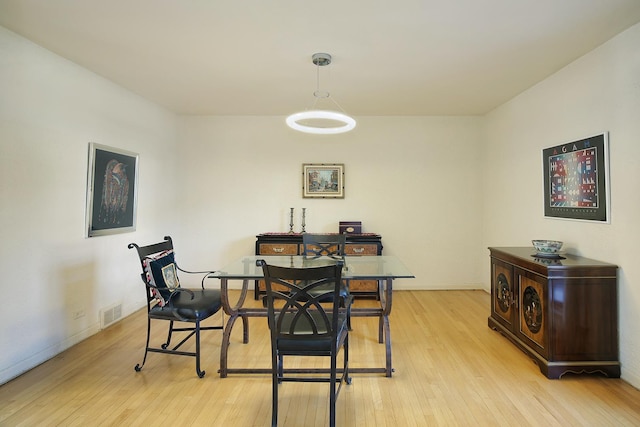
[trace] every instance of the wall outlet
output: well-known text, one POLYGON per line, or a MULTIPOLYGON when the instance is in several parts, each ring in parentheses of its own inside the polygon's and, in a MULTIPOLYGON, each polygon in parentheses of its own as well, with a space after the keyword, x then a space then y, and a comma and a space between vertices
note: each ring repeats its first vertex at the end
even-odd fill
POLYGON ((85 316, 85 311, 82 309, 78 310, 73 313, 73 319, 77 319, 81 318, 85 316))

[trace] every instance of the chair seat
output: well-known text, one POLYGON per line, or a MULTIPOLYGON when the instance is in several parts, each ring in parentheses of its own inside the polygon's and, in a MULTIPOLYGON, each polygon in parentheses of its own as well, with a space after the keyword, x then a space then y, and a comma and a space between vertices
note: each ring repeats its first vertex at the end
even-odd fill
POLYGON ((179 292, 173 295, 169 304, 163 307, 157 305, 152 308, 149 313, 149 317, 159 319, 173 320, 182 319, 190 321, 202 320, 216 313, 221 307, 221 297, 220 290, 208 289, 189 289, 193 294, 189 292, 179 292))
MULTIPOLYGON (((319 286, 313 289, 308 291, 309 295, 316 298, 321 302, 332 302, 333 298, 331 291, 333 285, 328 285, 326 286, 319 286)), ((340 291, 340 297, 344 299, 349 298, 351 294, 350 295, 349 289, 345 286, 341 286, 340 291)))
MULTIPOLYGON (((328 336, 324 339, 312 334, 312 325, 307 321, 299 320, 296 324, 292 338, 287 338, 279 337, 277 341, 279 352, 285 354, 288 352, 295 352, 295 354, 307 353, 309 354, 330 353, 332 346, 332 337, 328 336)), ((341 311, 338 315, 338 331, 336 336, 338 341, 343 338, 343 334, 348 330, 347 325, 347 314, 341 311)), ((282 326, 283 331, 289 330, 290 325, 290 320, 294 317, 294 313, 286 313, 282 326)), ((316 325, 324 325, 323 321, 319 320, 321 315, 317 312, 310 312, 311 316, 316 319, 316 325)), ((318 327, 318 333, 322 334, 328 332, 322 327, 318 327)))

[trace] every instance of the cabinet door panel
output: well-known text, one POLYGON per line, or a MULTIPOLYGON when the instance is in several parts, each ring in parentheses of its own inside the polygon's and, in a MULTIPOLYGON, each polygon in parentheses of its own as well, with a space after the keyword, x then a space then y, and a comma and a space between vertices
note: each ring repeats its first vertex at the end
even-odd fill
POLYGON ((546 278, 516 269, 516 279, 518 283, 518 328, 517 332, 519 337, 536 351, 544 357, 548 356, 548 326, 549 319, 547 303, 548 299, 547 290, 547 282, 546 278))
POLYGON ((514 303, 513 266, 502 262, 498 260, 493 260, 492 265, 492 317, 512 330, 515 316, 514 303))

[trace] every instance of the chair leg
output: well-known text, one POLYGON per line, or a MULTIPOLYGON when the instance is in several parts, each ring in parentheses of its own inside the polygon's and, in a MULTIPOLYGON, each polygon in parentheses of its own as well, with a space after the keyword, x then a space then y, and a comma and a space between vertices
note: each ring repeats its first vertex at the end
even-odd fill
POLYGON ((274 353, 272 353, 272 421, 271 423, 272 427, 277 427, 278 411, 278 389, 280 381, 281 358, 274 353))
POLYGON ((352 380, 349 374, 349 336, 347 333, 347 336, 343 345, 344 356, 343 365, 343 373, 344 371, 343 377, 346 383, 346 384, 350 385, 352 381, 352 380))
POLYGON ((330 427, 335 427, 336 413, 336 397, 337 369, 337 356, 335 351, 331 356, 330 388, 330 427))
POLYGON ((278 383, 280 383, 283 381, 281 380, 284 376, 284 368, 283 366, 284 364, 282 355, 279 355, 278 358, 278 371, 277 369, 278 375, 278 383))
POLYGON ((205 373, 205 371, 201 371, 200 368, 200 321, 196 319, 195 326, 195 330, 196 352, 196 371, 199 378, 200 378, 204 377, 205 373))
POLYGON ((161 345, 162 350, 163 349, 167 349, 169 346, 172 336, 174 321, 172 321, 174 320, 170 321, 167 338, 166 342, 161 345))
POLYGON ((134 368, 136 372, 140 372, 145 364, 148 352, 150 339, 150 330, 151 320, 148 316, 147 319, 148 322, 147 327, 147 334, 145 347, 145 351, 142 363, 141 364, 137 364, 134 368))

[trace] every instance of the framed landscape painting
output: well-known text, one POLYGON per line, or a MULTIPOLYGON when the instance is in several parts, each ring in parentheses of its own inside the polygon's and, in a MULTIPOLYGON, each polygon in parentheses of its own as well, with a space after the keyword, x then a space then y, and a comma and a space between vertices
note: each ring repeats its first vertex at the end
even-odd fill
POLYGON ((136 227, 137 192, 138 160, 138 154, 123 150, 93 143, 89 143, 89 156, 87 190, 86 224, 88 237, 135 231, 136 227))
POLYGON ((303 198, 344 198, 344 164, 303 164, 303 198))
POLYGON ((543 150, 544 198, 544 216, 552 218, 603 222, 610 223, 608 169, 608 133, 604 133, 549 148, 543 150))

